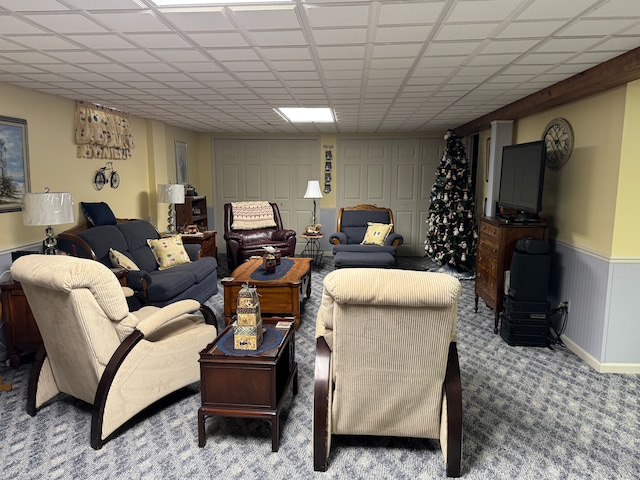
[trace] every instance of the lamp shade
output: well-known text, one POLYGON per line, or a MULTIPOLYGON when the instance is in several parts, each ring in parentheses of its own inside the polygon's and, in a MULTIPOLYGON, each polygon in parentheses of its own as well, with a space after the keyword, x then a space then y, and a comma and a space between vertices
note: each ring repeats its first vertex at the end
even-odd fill
POLYGON ((314 198, 312 199, 320 198, 324 198, 321 192, 320 185, 319 181, 315 180, 309 180, 306 191, 303 198, 314 198))
POLYGON ((185 203, 185 189, 183 184, 158 184, 158 203, 181 204, 185 203))
POLYGON ((28 193, 24 195, 22 208, 23 214, 23 221, 26 226, 45 226, 73 223, 75 220, 72 196, 69 192, 50 192, 46 191, 43 193, 28 193))

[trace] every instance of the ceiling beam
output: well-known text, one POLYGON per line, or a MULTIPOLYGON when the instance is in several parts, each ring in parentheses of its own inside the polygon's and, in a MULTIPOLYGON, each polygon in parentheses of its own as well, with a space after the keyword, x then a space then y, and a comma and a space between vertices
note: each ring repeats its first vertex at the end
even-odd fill
POLYGON ((490 128, 490 122, 497 120, 515 120, 571 102, 630 82, 640 78, 640 47, 612 59, 530 95, 456 128, 453 130, 460 136, 466 136, 490 128))

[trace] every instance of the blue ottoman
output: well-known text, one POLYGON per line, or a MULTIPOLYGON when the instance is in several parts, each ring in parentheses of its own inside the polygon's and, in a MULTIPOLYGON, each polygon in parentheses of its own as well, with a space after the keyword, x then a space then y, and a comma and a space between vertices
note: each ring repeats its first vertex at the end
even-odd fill
POLYGON ((385 252, 368 253, 360 252, 346 252, 337 252, 334 256, 334 264, 335 268, 368 268, 394 268, 396 265, 396 259, 391 253, 385 252))

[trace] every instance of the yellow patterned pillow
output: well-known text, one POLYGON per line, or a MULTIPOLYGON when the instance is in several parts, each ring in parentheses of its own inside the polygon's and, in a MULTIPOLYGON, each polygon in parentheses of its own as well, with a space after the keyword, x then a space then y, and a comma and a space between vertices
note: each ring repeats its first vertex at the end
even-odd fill
POLYGON ((368 227, 362 242, 360 243, 363 245, 384 245, 385 240, 389 234, 393 225, 394 224, 385 224, 368 222, 368 227))
POLYGON ((114 249, 110 248, 109 253, 110 262, 114 268, 120 267, 124 268, 128 270, 133 270, 138 271, 139 267, 128 257, 120 252, 114 249))
POLYGON ((147 242, 152 251, 159 266, 159 270, 163 270, 182 264, 189 263, 190 259, 184 247, 182 240, 181 235, 175 235, 177 236, 163 238, 154 240, 148 238, 147 242))

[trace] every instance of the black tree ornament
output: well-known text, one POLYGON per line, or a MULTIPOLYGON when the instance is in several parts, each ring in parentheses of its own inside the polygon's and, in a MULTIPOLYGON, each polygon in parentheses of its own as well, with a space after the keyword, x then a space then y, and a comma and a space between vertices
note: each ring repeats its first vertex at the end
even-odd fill
POLYGON ((441 266, 448 266, 459 271, 471 271, 474 264, 477 239, 477 233, 473 191, 471 191, 472 180, 464 146, 460 138, 453 131, 448 130, 445 136, 446 145, 441 162, 435 173, 436 179, 431 191, 427 235, 425 243, 425 251, 428 257, 441 266))

